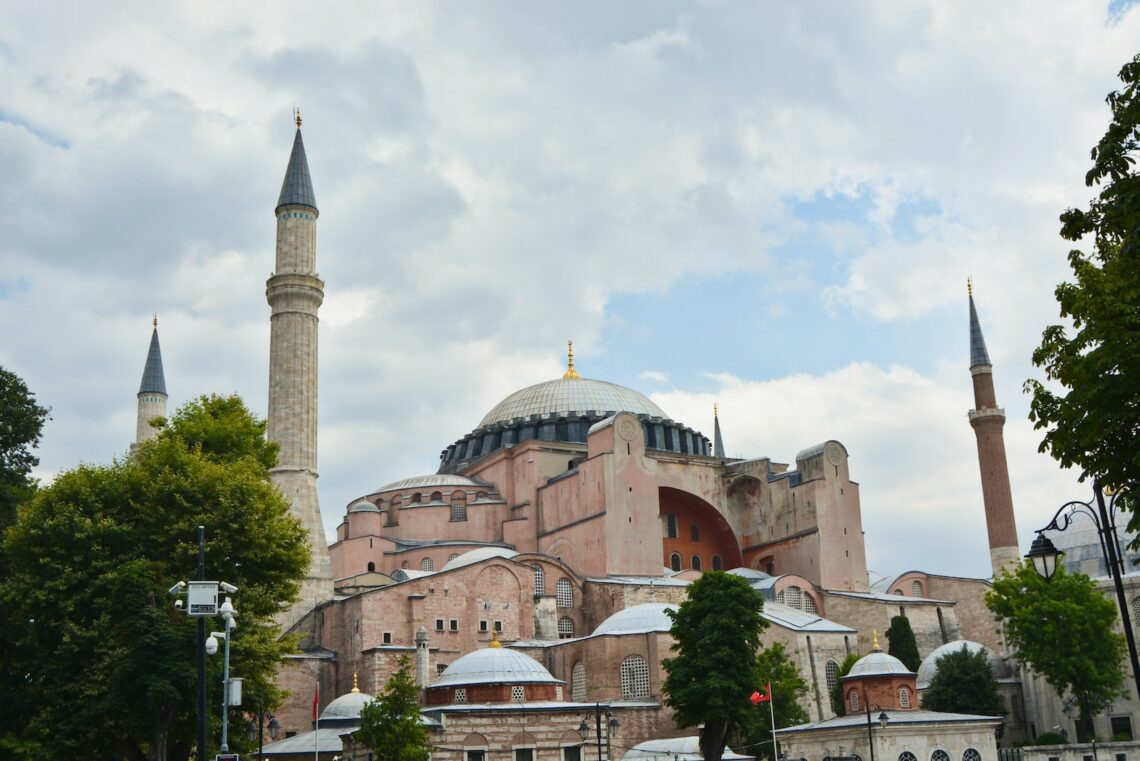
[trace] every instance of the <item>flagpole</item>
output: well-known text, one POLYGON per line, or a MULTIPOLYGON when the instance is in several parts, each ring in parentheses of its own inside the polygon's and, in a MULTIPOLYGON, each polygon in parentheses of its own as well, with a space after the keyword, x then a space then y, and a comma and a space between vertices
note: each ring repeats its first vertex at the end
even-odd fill
POLYGON ((774 718, 774 696, 772 695, 771 684, 770 682, 768 685, 768 690, 770 713, 772 735, 773 747, 773 761, 778 761, 779 758, 778 747, 776 739, 776 728, 774 718))
POLYGON ((319 761, 319 677, 315 687, 313 714, 314 716, 314 761, 319 761))

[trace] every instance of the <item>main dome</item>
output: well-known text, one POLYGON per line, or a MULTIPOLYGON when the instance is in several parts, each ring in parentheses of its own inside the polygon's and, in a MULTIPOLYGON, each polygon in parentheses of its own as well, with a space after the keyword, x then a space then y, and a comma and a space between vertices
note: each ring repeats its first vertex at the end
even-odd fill
POLYGON ((576 413, 583 414, 591 411, 608 413, 627 412, 661 418, 668 418, 667 414, 647 397, 632 389, 604 381, 582 378, 573 379, 559 378, 523 388, 507 396, 488 412, 479 423, 479 428, 519 418, 527 418, 533 415, 555 415, 561 417, 576 413))

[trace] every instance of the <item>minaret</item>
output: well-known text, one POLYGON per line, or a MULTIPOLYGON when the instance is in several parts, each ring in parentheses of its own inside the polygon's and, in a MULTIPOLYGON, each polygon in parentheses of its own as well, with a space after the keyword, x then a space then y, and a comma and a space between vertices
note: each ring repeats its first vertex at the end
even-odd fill
POLYGON ((157 316, 155 315, 152 322, 153 326, 147 357, 137 398, 137 420, 135 446, 158 436, 158 429, 150 425, 150 421, 156 418, 166 417, 168 396, 166 388, 157 327, 157 316))
POLYGON ((975 408, 968 412, 968 419, 976 434, 982 488, 992 567, 995 577, 1000 571, 1011 569, 1020 562, 1020 557, 1003 434, 1005 419, 1004 409, 997 407, 992 375, 992 368, 979 322, 972 293, 972 282, 968 281, 970 332, 970 370, 973 380, 975 408))
POLYGON ((718 413, 718 404, 714 401, 714 447, 713 456, 722 459, 726 458, 722 437, 718 413))
POLYGON ((318 310, 323 300, 323 283, 317 276, 315 266, 317 209, 301 133, 301 119, 298 111, 294 117, 298 128, 276 208, 276 269, 267 282, 266 296, 271 309, 271 331, 268 418, 268 438, 280 445, 278 463, 270 476, 291 504, 292 511, 307 532, 311 547, 310 566, 301 588, 299 601, 280 623, 287 628, 316 604, 332 597, 332 571, 316 488, 317 473, 318 310))

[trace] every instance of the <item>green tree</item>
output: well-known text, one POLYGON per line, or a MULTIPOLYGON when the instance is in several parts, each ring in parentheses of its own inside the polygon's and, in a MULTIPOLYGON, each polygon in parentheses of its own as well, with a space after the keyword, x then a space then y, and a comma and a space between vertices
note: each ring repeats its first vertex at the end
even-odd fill
POLYGON ((849 653, 845 658, 838 671, 838 676, 835 687, 831 689, 830 694, 832 709, 837 716, 846 716, 846 702, 844 698, 842 682, 842 677, 847 675, 861 656, 857 653, 849 653))
POLYGON ((40 441, 43 426, 49 415, 49 410, 39 405, 21 378, 0 366, 0 532, 15 521, 16 506, 30 497, 34 489, 30 474, 31 469, 40 463, 33 451, 40 441))
POLYGON ((730 732, 730 745, 738 752, 771 759, 772 713, 777 729, 806 723, 811 720, 799 702, 808 692, 808 685, 782 643, 775 643, 760 651, 757 658, 758 688, 763 694, 765 685, 771 684, 772 693, 772 711, 766 703, 761 703, 749 712, 749 718, 730 732))
POLYGON ((922 705, 924 709, 933 711, 992 716, 1005 716, 1005 704, 998 692, 997 682, 993 675, 988 654, 984 649, 971 653, 964 643, 961 648, 940 657, 936 663, 936 673, 922 697, 922 705))
POLYGON ((407 655, 399 659, 397 669, 387 682, 383 691, 377 700, 367 703, 361 711, 361 725, 356 735, 359 742, 385 761, 428 761, 430 750, 428 730, 421 720, 419 689, 413 678, 411 660, 407 655))
MULTIPOLYGON (((1041 447, 1064 466, 1079 466, 1083 477, 1097 476, 1104 484, 1118 486, 1140 479, 1140 449, 1135 444, 1140 425, 1140 175, 1136 170, 1137 149, 1140 136, 1140 54, 1123 67, 1119 76, 1125 86, 1106 96, 1113 120, 1091 155, 1094 164, 1085 177, 1085 186, 1101 188, 1087 209, 1067 209, 1061 216, 1061 236, 1071 242, 1085 241, 1089 250, 1072 249, 1068 257, 1076 282, 1062 282, 1055 290, 1061 317, 1071 323, 1071 329, 1055 324, 1044 329, 1041 345, 1033 352, 1033 363, 1044 370, 1049 386, 1034 378, 1025 382, 1026 391, 1032 393, 1030 417, 1037 429, 1046 429, 1041 447)), ((1134 494, 1121 494, 1120 506, 1133 511, 1129 528, 1140 529, 1134 494)))
MULTIPOLYGON (((194 577, 197 566, 197 525, 205 525, 207 574, 238 586, 232 602, 240 615, 231 646, 232 667, 245 679, 246 701, 269 707, 283 697, 273 684, 278 662, 293 646, 280 640, 273 618, 295 595, 308 562, 307 537, 278 490, 269 482, 267 464, 274 461, 275 445, 264 440, 264 423, 255 419, 235 396, 202 398, 179 411, 155 440, 143 444, 134 456, 105 466, 82 466, 61 475, 23 507, 4 540, 11 573, 0 585, 0 600, 13 613, 4 633, 6 664, 21 679, 13 702, 28 708, 24 725, 6 724, 9 756, 39 758, 140 759, 186 758, 196 738, 196 623, 174 608, 166 591, 178 581, 194 577)), ((221 658, 211 658, 209 679, 211 722, 220 721, 221 658)), ((232 744, 239 750, 246 740, 235 731, 232 744)))
POLYGON ((689 586, 687 599, 675 610, 666 611, 673 622, 670 633, 674 640, 671 650, 678 654, 661 662, 667 674, 663 687, 666 705, 674 709, 676 726, 684 728, 703 725, 699 732, 699 744, 704 761, 720 761, 729 732, 745 724, 754 708, 748 698, 760 683, 757 654, 760 646, 760 634, 769 623, 762 616, 763 596, 741 577, 713 570, 705 573, 689 586))
POLYGON ((1086 732, 1092 715, 1106 709, 1122 692, 1123 679, 1124 637, 1115 630, 1117 606, 1098 591, 1087 576, 1067 573, 1060 565, 1051 580, 1046 581, 1037 574, 1031 563, 1022 563, 1013 574, 1005 573, 998 577, 986 597, 986 605, 1002 624, 1014 658, 1040 674, 1062 696, 1068 692, 1080 706, 1080 728, 1086 732))
POLYGON ((899 659, 909 670, 916 672, 922 660, 919 654, 915 636, 908 620, 905 616, 900 615, 892 617, 886 636, 889 642, 888 654, 899 659))

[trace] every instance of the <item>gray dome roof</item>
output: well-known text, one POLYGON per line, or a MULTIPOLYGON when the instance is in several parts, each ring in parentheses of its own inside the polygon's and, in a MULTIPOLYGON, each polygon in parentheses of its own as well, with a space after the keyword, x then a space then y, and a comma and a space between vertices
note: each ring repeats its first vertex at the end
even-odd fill
POLYGON ((435 487, 485 487, 487 486, 464 476, 440 474, 417 476, 396 481, 383 486, 375 490, 375 493, 414 489, 423 489, 435 487))
MULTIPOLYGON (((1072 515, 1072 523, 1064 532, 1052 531, 1043 532, 1063 554, 1061 561, 1069 573, 1082 573, 1094 578, 1109 576, 1107 565, 1103 558, 1098 532, 1095 525, 1089 516, 1081 512, 1072 515)), ((1140 560, 1140 551, 1127 549, 1131 542, 1136 539, 1136 535, 1126 530, 1119 530, 1118 554, 1124 558, 1125 568, 1132 570, 1140 560)))
POLYGON ((538 683, 563 684, 562 680, 555 679, 538 661, 519 651, 496 646, 491 646, 464 655, 448 666, 431 687, 455 687, 478 684, 533 684, 538 683))
POLYGON ((937 661, 944 656, 959 650, 964 646, 972 654, 983 650, 988 655, 991 669, 994 677, 998 680, 1012 678, 1013 674, 1011 667, 1004 661, 999 658, 988 648, 976 642, 965 640, 956 640, 942 645, 935 649, 922 661, 917 672, 916 687, 921 690, 927 688, 937 672, 937 661))
POLYGON ((897 658, 881 651, 875 651, 857 660, 845 678, 882 676, 887 675, 912 675, 913 673, 897 658))
POLYGON ((669 418, 663 410, 641 393, 619 385, 603 381, 582 378, 572 379, 560 378, 533 385, 512 393, 496 405, 480 422, 478 428, 518 418, 524 418, 534 415, 547 415, 568 416, 572 413, 625 411, 652 417, 669 418))
POLYGON ((373 701, 374 697, 362 692, 354 691, 340 696, 331 702, 321 713, 321 719, 358 719, 365 704, 373 701))
POLYGON ((594 631, 593 635, 614 634, 643 633, 656 631, 661 632, 668 632, 672 626, 672 620, 666 615, 665 610, 676 610, 678 606, 674 604, 662 603, 644 603, 621 610, 613 614, 603 621, 594 631))
POLYGON ((351 504, 348 509, 348 512, 380 512, 379 508, 374 504, 367 500, 361 499, 351 504))
POLYGON ((517 555, 517 551, 504 547, 480 547, 462 554, 448 561, 440 570, 448 571, 495 557, 512 558, 517 555))

